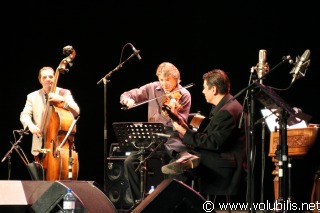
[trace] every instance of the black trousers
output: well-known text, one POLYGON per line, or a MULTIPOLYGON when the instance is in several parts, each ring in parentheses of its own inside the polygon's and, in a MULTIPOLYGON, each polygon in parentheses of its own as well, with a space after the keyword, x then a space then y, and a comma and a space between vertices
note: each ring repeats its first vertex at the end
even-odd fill
MULTIPOLYGON (((140 200, 142 195, 149 189, 144 189, 143 193, 141 190, 141 184, 144 184, 143 187, 147 184, 143 182, 143 178, 141 182, 141 168, 139 165, 140 161, 141 153, 138 152, 140 151, 133 151, 127 157, 124 162, 124 167, 125 175, 128 181, 131 194, 133 202, 140 200), (139 167, 138 169, 137 170, 138 165, 139 167)), ((181 181, 186 183, 187 184, 191 185, 191 177, 187 174, 183 174, 181 175, 168 175, 164 177, 167 178, 173 178, 181 181)), ((164 163, 166 164, 172 161, 176 160, 176 158, 172 158, 169 156, 165 150, 163 150, 164 163)), ((144 158, 148 156, 149 152, 145 152, 147 153, 144 153, 144 158)), ((142 164, 142 169, 144 169, 143 165, 142 164)))
MULTIPOLYGON (((140 165, 141 159, 141 151, 132 151, 129 156, 128 155, 124 162, 124 167, 125 175, 128 181, 132 197, 133 202, 140 199, 144 192, 141 192, 141 184, 147 185, 141 181, 140 165)), ((179 152, 186 151, 187 147, 181 142, 181 137, 177 131, 175 131, 171 128, 165 128, 165 134, 171 135, 171 137, 167 139, 164 138, 163 145, 158 148, 157 147, 157 151, 163 152, 163 160, 164 164, 171 162, 176 160, 178 156, 177 155, 179 152)), ((181 175, 169 175, 165 178, 174 178, 184 182, 186 182, 188 179, 185 174, 181 175)), ((150 154, 150 150, 142 150, 144 160, 150 154)), ((143 169, 143 164, 142 167, 143 169)))

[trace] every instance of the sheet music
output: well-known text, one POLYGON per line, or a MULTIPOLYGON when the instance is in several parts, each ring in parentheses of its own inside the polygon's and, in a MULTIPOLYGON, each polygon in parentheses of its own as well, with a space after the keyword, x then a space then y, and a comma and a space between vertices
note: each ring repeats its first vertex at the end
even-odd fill
POLYGON ((143 147, 148 147, 151 145, 156 145, 164 140, 167 140, 167 138, 160 137, 153 133, 164 133, 164 123, 142 122, 114 122, 112 125, 115 132, 119 145, 122 150, 132 151, 138 149, 134 146, 143 147))
MULTIPOLYGON (((276 127, 277 128, 279 129, 279 125, 277 121, 278 117, 273 113, 272 112, 271 110, 267 109, 261 109, 261 112, 263 116, 264 117, 269 130, 271 131, 269 132, 274 132, 276 127)), ((302 120, 298 123, 294 124, 290 126, 287 125, 287 129, 305 128, 307 127, 307 123, 303 120, 302 120)))

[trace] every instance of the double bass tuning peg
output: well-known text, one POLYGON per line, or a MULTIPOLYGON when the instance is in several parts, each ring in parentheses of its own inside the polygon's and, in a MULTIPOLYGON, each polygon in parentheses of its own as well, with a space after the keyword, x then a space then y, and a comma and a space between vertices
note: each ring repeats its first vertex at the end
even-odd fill
POLYGON ((69 70, 70 69, 62 67, 58 67, 58 69, 57 69, 60 73, 64 74, 66 71, 68 74, 69 70))

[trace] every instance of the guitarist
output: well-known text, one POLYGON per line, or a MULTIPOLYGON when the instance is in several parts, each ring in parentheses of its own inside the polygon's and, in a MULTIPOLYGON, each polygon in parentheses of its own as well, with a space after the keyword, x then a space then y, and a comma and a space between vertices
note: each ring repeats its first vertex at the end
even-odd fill
MULTIPOLYGON (((201 157, 200 165, 193 170, 200 178, 200 188, 202 194, 213 195, 235 195, 239 192, 240 182, 244 170, 245 160, 245 133, 243 127, 238 128, 242 112, 242 105, 236 100, 230 100, 234 97, 230 93, 230 81, 226 73, 218 68, 208 72, 203 75, 203 93, 207 102, 213 106, 209 117, 210 121, 206 128, 201 132, 197 132, 182 125, 177 122, 172 123, 176 130, 183 135, 183 143, 189 147, 201 157)), ((187 163, 183 157, 174 162, 162 167, 162 172, 166 174, 180 174, 187 170, 187 163)))
MULTIPOLYGON (((191 104, 191 96, 188 90, 180 85, 180 73, 176 66, 168 62, 164 62, 159 64, 156 70, 156 75, 159 80, 144 85, 138 88, 132 89, 123 93, 120 97, 120 103, 128 108, 131 108, 140 103, 150 100, 148 103, 148 122, 152 122, 163 123, 165 127, 165 133, 171 135, 171 136, 164 145, 164 156, 168 159, 167 162, 176 160, 183 155, 191 155, 187 153, 187 146, 181 142, 183 136, 177 132, 173 127, 172 120, 162 109, 165 104, 180 117, 183 121, 187 121, 189 115, 191 104)), ((128 180, 133 202, 138 204, 141 199, 140 184, 140 174, 136 170, 136 168, 139 164, 139 158, 140 154, 138 151, 134 151, 125 159, 124 163, 125 175, 128 180)), ((186 181, 186 177, 182 176, 181 177, 175 176, 175 178, 186 181)), ((194 157, 193 161, 200 159, 196 156, 192 156, 194 157)))

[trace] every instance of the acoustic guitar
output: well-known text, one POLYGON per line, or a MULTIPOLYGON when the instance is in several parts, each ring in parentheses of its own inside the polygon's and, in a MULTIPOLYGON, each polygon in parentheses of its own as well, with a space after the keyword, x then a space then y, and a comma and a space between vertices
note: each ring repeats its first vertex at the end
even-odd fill
POLYGON ((171 110, 170 106, 166 105, 163 105, 162 107, 162 111, 169 117, 174 121, 185 128, 190 128, 194 130, 195 131, 203 131, 205 127, 206 127, 208 123, 208 119, 204 116, 199 113, 201 112, 190 114, 188 120, 188 124, 177 114, 172 111, 171 110))

